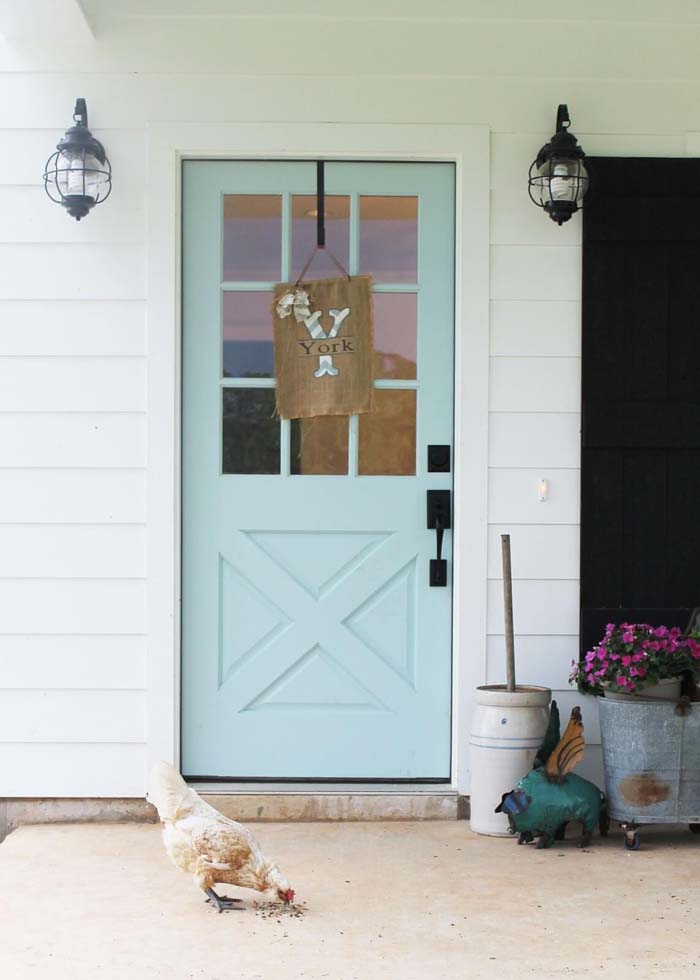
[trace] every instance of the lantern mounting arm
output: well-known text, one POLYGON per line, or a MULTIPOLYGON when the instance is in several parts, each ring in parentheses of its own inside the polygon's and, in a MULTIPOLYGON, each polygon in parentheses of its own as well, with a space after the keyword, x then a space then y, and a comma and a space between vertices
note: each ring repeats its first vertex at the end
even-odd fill
POLYGON ((556 132, 558 133, 566 131, 570 125, 570 119, 567 104, 559 104, 557 113, 556 124, 556 132))
POLYGON ((84 126, 87 130, 88 126, 88 115, 86 101, 84 98, 77 98, 73 118, 78 126, 84 126))

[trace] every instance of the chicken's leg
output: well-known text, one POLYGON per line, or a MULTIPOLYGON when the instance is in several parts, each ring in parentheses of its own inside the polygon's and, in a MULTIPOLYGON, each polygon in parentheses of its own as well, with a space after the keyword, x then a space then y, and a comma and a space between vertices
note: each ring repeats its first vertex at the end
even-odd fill
POLYGON ((205 893, 209 896, 205 901, 214 905, 219 913, 231 910, 244 910, 244 906, 241 904, 242 900, 225 896, 220 896, 215 892, 213 888, 208 888, 205 893))

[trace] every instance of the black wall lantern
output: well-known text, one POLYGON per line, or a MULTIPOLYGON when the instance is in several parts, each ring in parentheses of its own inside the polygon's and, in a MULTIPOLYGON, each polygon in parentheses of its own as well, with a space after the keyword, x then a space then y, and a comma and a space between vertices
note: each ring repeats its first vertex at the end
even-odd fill
POLYGON ((541 148, 529 171, 528 189, 531 200, 538 206, 544 208, 551 219, 561 226, 580 208, 589 186, 590 178, 584 163, 585 155, 576 138, 569 130, 570 122, 567 105, 559 104, 557 113, 556 132, 548 143, 541 148))
POLYGON ((74 115, 75 125, 68 129, 64 136, 57 145, 57 149, 47 162, 44 174, 45 189, 51 200, 64 206, 70 215, 79 220, 90 212, 95 205, 103 202, 111 193, 111 165, 100 142, 89 131, 86 103, 84 99, 77 99, 74 115))

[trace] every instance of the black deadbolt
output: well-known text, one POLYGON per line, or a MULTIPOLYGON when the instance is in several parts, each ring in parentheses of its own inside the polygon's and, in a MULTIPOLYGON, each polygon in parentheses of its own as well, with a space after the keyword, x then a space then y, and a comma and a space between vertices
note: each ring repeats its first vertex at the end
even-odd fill
POLYGON ((428 466, 427 465, 428 472, 450 472, 450 465, 451 449, 450 445, 445 445, 433 444, 428 446, 427 458, 428 466))

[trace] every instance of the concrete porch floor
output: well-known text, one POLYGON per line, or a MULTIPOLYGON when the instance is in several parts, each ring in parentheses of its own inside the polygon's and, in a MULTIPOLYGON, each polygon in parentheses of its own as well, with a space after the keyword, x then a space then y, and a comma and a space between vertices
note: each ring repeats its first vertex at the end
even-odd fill
POLYGON ((697 978, 700 967, 700 839, 683 830, 643 831, 641 852, 624 852, 619 833, 581 853, 571 841, 544 852, 506 840, 475 837, 464 822, 421 823, 259 824, 252 828, 268 853, 278 861, 307 907, 305 918, 263 919, 252 907, 253 893, 245 892, 247 911, 216 915, 190 881, 172 866, 163 851, 158 827, 147 825, 56 825, 19 828, 0 847, 0 976, 9 980, 270 980, 374 980, 540 977, 697 978))

